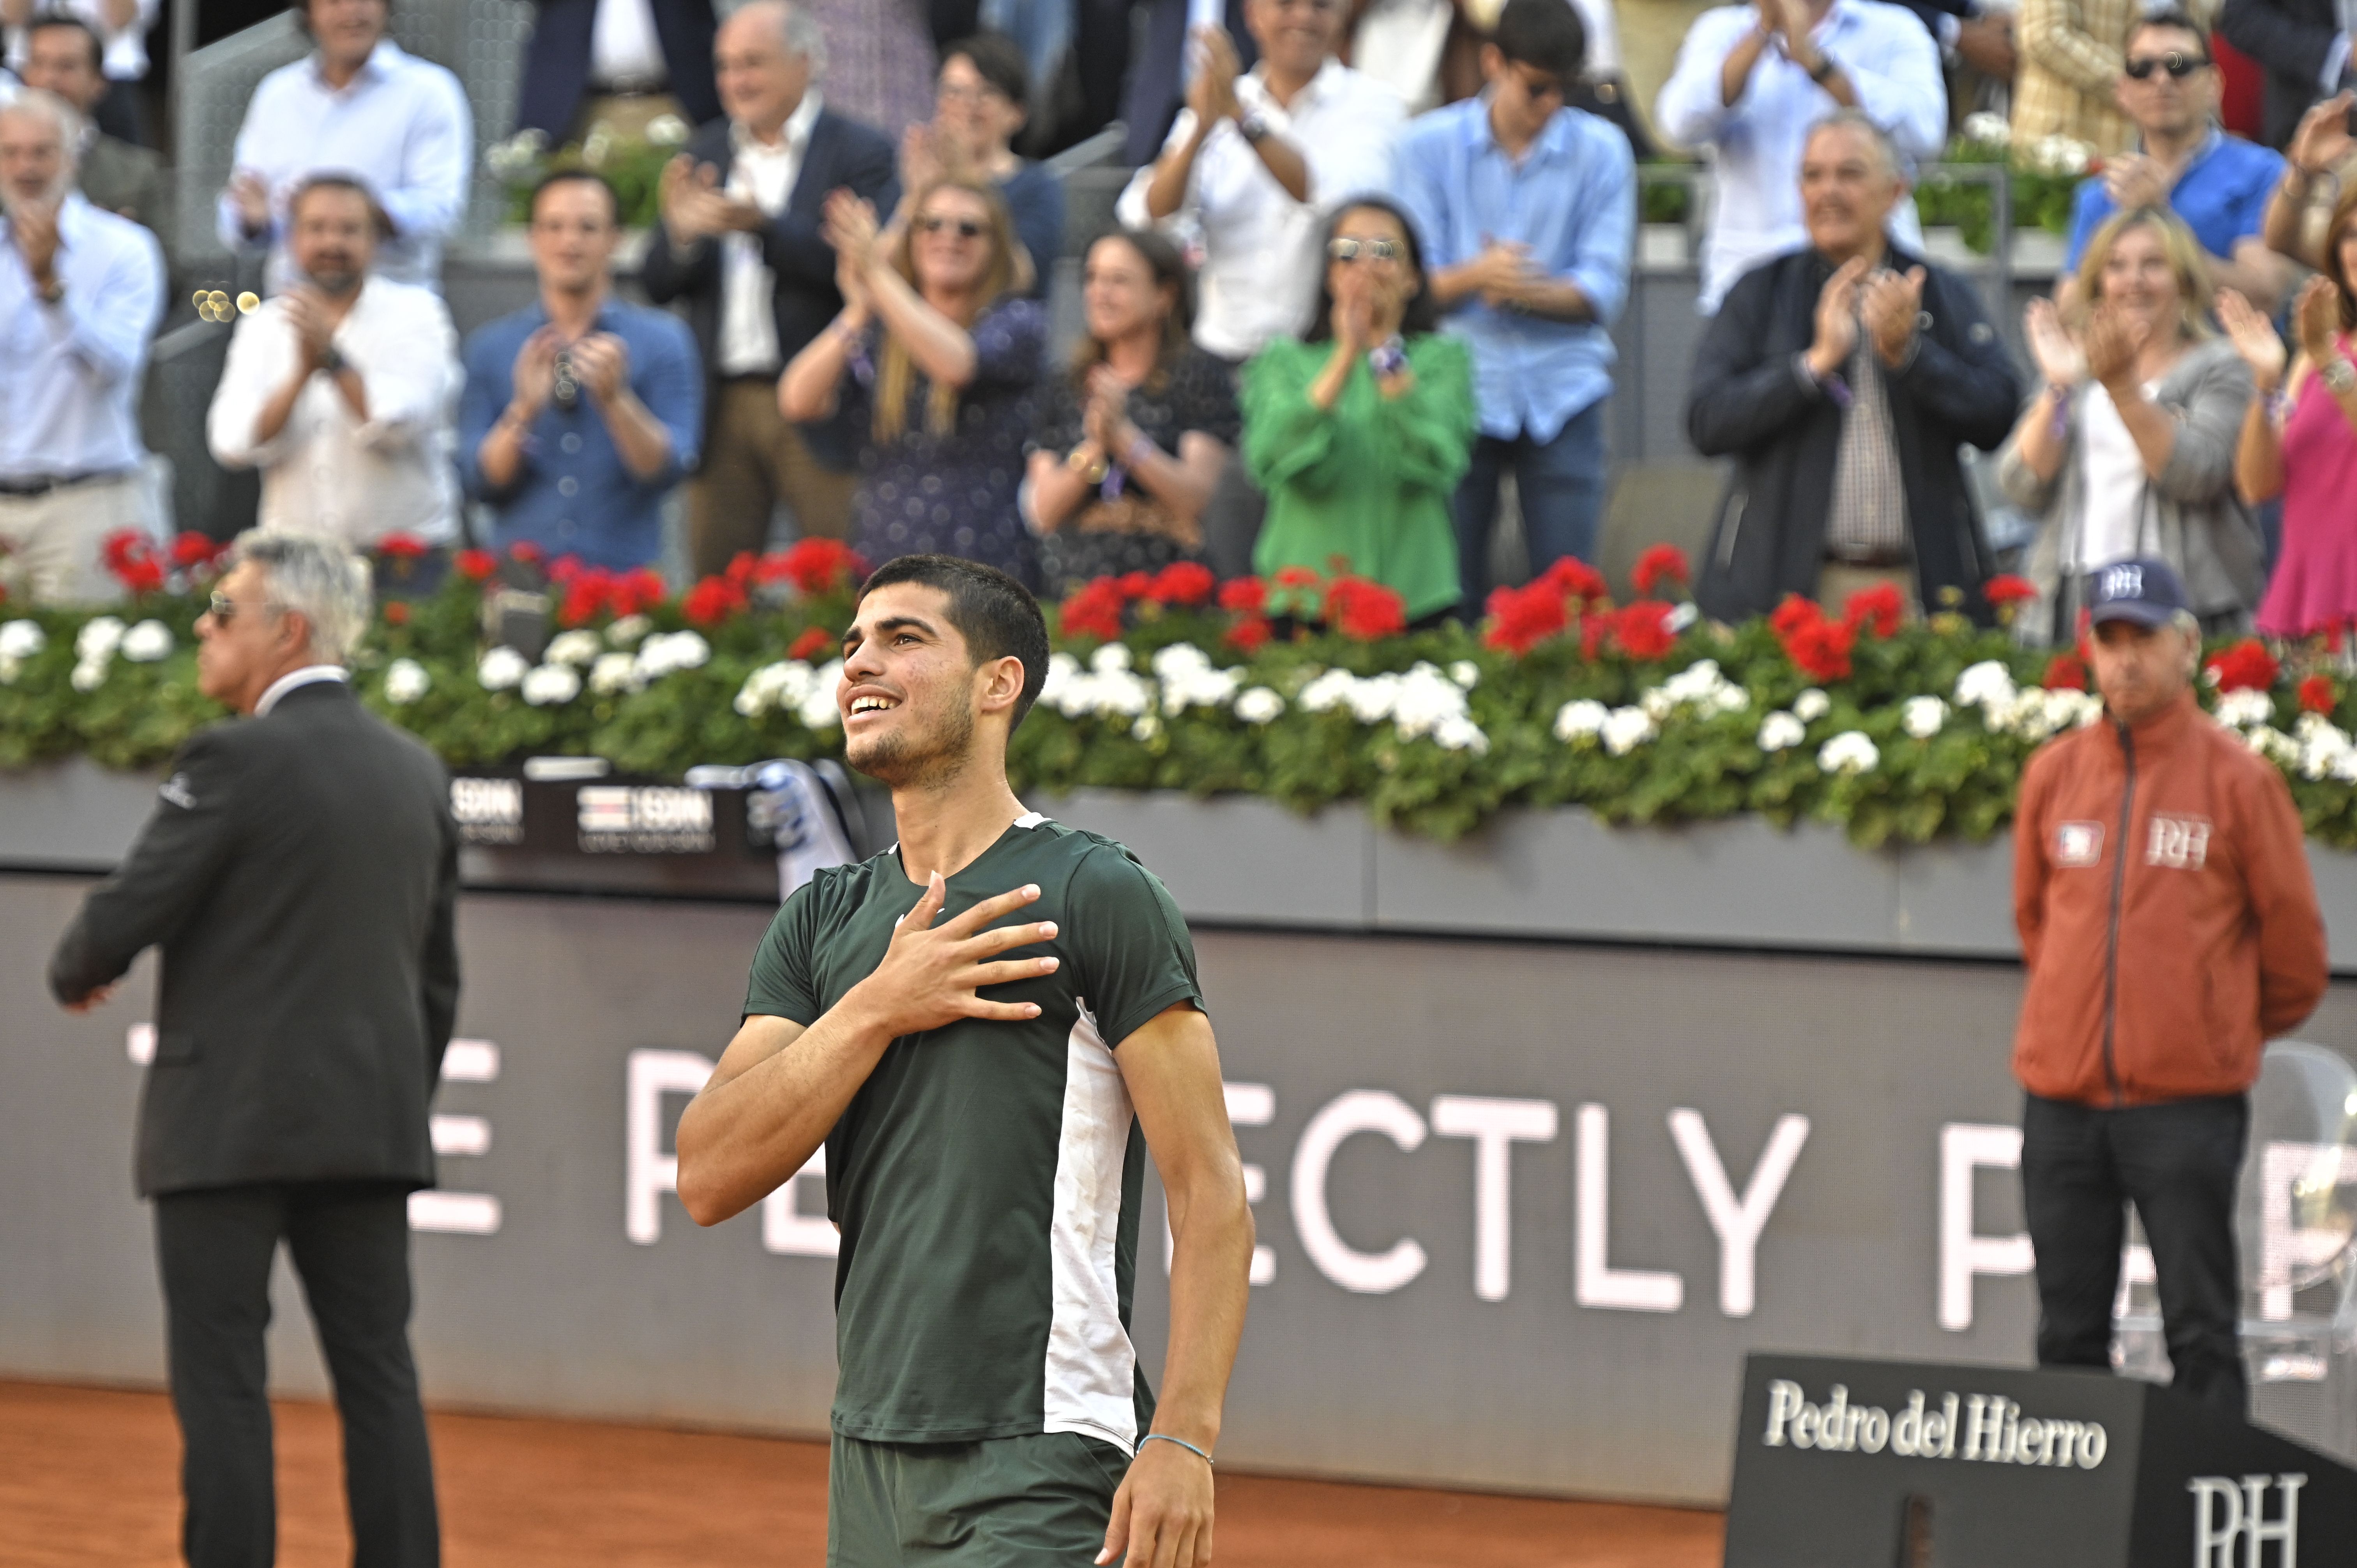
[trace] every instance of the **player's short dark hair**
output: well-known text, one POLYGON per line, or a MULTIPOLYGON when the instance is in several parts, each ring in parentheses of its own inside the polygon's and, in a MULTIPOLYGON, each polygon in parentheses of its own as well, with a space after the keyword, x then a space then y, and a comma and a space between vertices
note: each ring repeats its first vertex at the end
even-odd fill
POLYGON ((2138 16, 2132 24, 2123 42, 2123 49, 2138 36, 2150 30, 2171 30, 2186 32, 2199 40, 2204 59, 2209 59, 2212 54, 2209 31, 2189 13, 2181 9, 2170 8, 2138 16))
POLYGON ((1020 108, 1028 105, 1028 76, 1025 53, 1012 39, 998 32, 984 31, 948 45, 940 52, 942 64, 963 55, 988 85, 1020 108))
POLYGON ((609 219, 619 226, 620 216, 620 198, 613 183, 601 174, 585 167, 565 167, 550 171, 540 177, 532 189, 527 207, 528 219, 536 220, 539 202, 544 193, 559 185, 573 183, 590 185, 603 190, 608 197, 609 219))
POLYGON ((1011 656, 1020 660, 1026 674, 1009 730, 1022 723, 1044 686, 1050 654, 1044 615, 1035 596, 1017 580, 996 568, 959 557, 939 554, 898 556, 872 573, 861 586, 860 600, 883 586, 909 583, 942 590, 949 600, 947 618, 964 639, 973 664, 1011 656))
POLYGON ((81 33, 87 42, 90 51, 90 63, 92 70, 102 74, 104 44, 96 30, 81 17, 60 10, 48 9, 38 12, 27 25, 25 32, 28 44, 33 34, 46 30, 70 29, 81 33))
POLYGON ((1584 23, 1577 9, 1566 0, 1505 0, 1491 38, 1507 60, 1521 63, 1555 76, 1567 87, 1585 69, 1587 43, 1584 23))

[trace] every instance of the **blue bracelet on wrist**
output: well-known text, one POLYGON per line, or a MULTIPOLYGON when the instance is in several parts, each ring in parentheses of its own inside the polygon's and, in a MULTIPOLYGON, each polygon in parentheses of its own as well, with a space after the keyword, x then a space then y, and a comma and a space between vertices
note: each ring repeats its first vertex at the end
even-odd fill
POLYGON ((1159 1440, 1176 1444, 1202 1458, 1207 1465, 1215 1466, 1215 1463, 1211 1455, 1189 1442, 1171 1434, 1157 1433, 1148 1433, 1139 1439, 1141 1448, 1144 1442, 1159 1440))

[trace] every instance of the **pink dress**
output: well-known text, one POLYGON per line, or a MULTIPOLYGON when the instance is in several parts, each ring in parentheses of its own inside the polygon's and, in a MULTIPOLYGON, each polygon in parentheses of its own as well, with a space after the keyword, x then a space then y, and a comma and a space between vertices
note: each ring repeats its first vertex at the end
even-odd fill
POLYGON ((2295 638, 2357 621, 2357 435, 2334 397, 2313 374, 2304 379, 2281 435, 2285 473, 2281 552, 2255 620, 2260 631, 2275 638, 2295 638))

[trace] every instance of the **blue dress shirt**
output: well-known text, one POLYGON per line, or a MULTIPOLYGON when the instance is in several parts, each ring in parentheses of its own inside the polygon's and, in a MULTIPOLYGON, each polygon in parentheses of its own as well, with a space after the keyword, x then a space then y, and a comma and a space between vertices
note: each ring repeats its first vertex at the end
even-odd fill
POLYGON ((160 248, 149 231, 70 193, 59 209, 59 245, 51 269, 65 291, 54 306, 38 302, 31 274, 5 220, 0 220, 0 479, 19 483, 124 472, 145 460, 135 406, 152 332, 162 311, 164 274, 160 248))
POLYGON ((1415 223, 1427 274, 1472 261, 1491 239, 1521 242, 1549 278, 1577 285, 1594 306, 1596 321, 1570 322, 1494 309, 1474 298, 1449 316, 1447 328, 1466 340, 1471 354, 1481 434, 1506 440, 1522 434, 1541 444, 1553 439, 1569 420, 1609 393, 1615 352, 1608 328, 1626 300, 1636 212, 1634 166, 1627 138, 1609 122, 1577 109, 1558 109, 1518 163, 1496 142, 1485 97, 1439 108, 1411 122, 1394 149, 1394 188, 1415 223))
MULTIPOLYGON (((2236 241, 2260 235, 2270 195, 2285 166, 2285 159, 2274 150, 2223 133, 2213 125, 2206 141, 2191 156, 2169 195, 2169 206, 2183 220, 2207 253, 2232 261, 2236 241)), ((2075 193, 2065 272, 2076 270, 2093 236, 2116 210, 2101 176, 2083 180, 2075 193)))
POLYGON ((619 338, 627 350, 630 389, 670 435, 671 461, 652 478, 641 480, 626 467, 600 413, 587 392, 569 413, 551 403, 543 408, 526 439, 522 465, 509 486, 493 488, 485 478, 478 457, 482 443, 513 397, 512 366, 527 338, 550 320, 541 303, 486 324, 468 336, 463 351, 466 377, 458 424, 460 473, 468 496, 491 505, 497 515, 492 542, 500 550, 529 541, 554 557, 572 553, 588 564, 620 571, 653 563, 662 555, 662 504, 665 494, 697 461, 704 381, 692 334, 670 313, 610 299, 601 307, 593 329, 619 338))

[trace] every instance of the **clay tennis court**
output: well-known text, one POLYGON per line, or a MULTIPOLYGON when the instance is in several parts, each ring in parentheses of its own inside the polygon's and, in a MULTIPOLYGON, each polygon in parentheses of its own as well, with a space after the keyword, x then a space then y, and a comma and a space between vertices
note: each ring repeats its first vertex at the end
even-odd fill
MULTIPOLYGON (((431 1418, 449 1568, 711 1568, 719 1564, 818 1565, 823 1562, 826 1449, 819 1444, 618 1425, 437 1413, 431 1418)), ((1330 1563, 1363 1568, 1437 1568, 1508 1563, 1543 1568, 1715 1568, 1721 1559, 1722 1519, 1711 1513, 1222 1475, 1217 1558, 1223 1568, 1287 1568, 1330 1563)), ((167 1568, 177 1561, 178 1440, 166 1399, 157 1393, 0 1382, 0 1563, 10 1568, 167 1568)), ((342 1568, 351 1558, 341 1510, 338 1438, 329 1406, 287 1402, 277 1406, 281 1568, 342 1568)))

